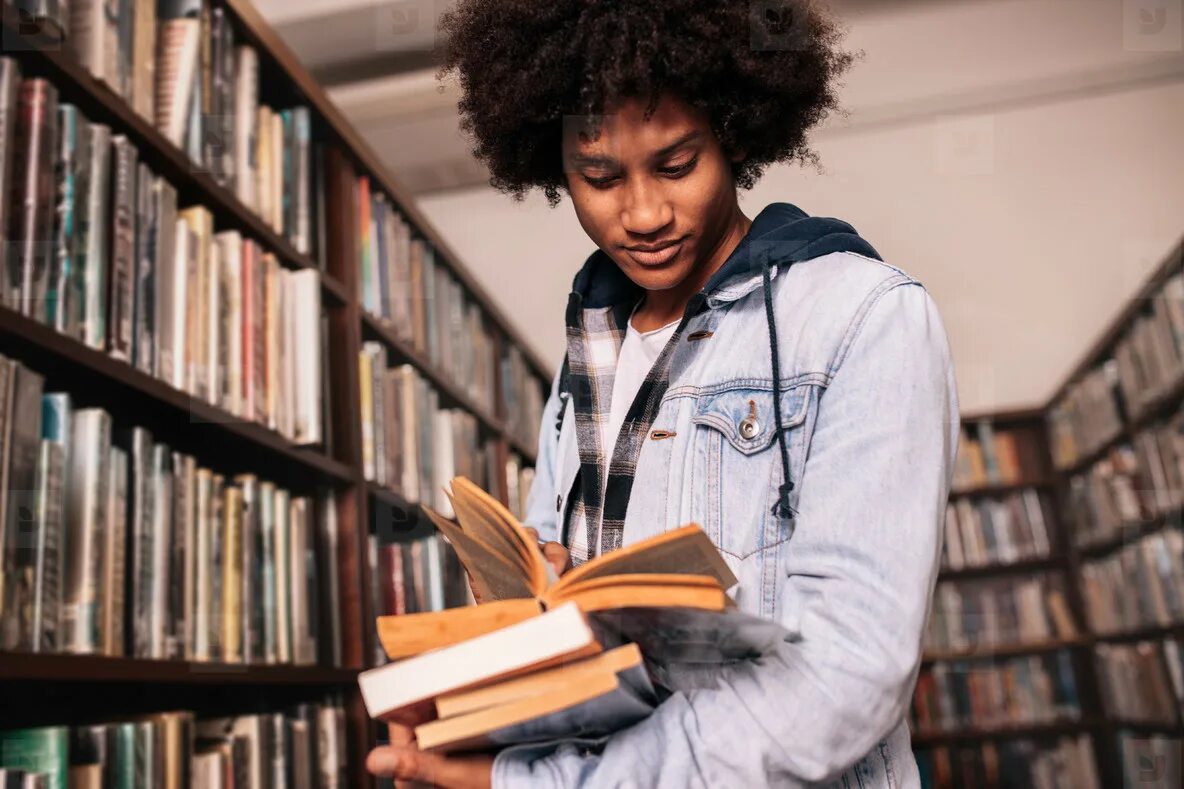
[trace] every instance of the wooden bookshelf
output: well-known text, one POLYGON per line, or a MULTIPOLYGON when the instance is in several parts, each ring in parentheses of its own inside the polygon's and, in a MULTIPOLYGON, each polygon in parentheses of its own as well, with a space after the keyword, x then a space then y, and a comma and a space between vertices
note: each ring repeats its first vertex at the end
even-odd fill
POLYGON ((997 645, 976 645, 963 649, 926 652, 923 656, 922 663, 927 664, 938 662, 988 659, 1040 654, 1065 649, 1076 649, 1092 645, 1093 641, 1088 637, 1082 637, 1055 639, 1024 643, 997 645))
MULTIPOLYGON (((222 712, 267 710, 332 688, 344 692, 347 704, 349 785, 374 785, 364 768, 365 756, 375 740, 376 726, 366 715, 356 683, 357 673, 368 666, 374 645, 374 620, 366 546, 368 535, 382 530, 378 521, 400 507, 420 530, 424 519, 400 496, 363 479, 358 357, 364 339, 384 343, 393 362, 412 364, 438 391, 442 407, 460 408, 474 415, 485 437, 495 440, 503 491, 506 458, 511 451, 533 465, 536 452, 507 429, 499 368, 495 403, 480 403, 360 306, 355 231, 345 191, 352 177, 365 173, 455 277, 492 328, 495 349, 517 346, 542 392, 555 372, 542 362, 399 183, 278 36, 246 0, 223 1, 238 43, 254 46, 260 59, 260 104, 310 107, 314 139, 325 146, 325 267, 319 269, 322 307, 328 319, 330 353, 327 370, 332 450, 299 446, 261 424, 241 419, 38 322, 0 305, 0 352, 46 375, 48 390, 69 391, 78 405, 108 409, 117 424, 145 426, 161 441, 226 474, 252 472, 299 493, 331 488, 335 497, 338 532, 337 556, 343 666, 231 665, 58 654, 0 654, 0 676, 16 695, 0 717, 0 727, 103 721, 105 715, 179 708, 222 712)), ((45 77, 91 121, 102 123, 131 140, 142 162, 176 188, 178 207, 200 205, 211 211, 215 232, 235 230, 292 270, 318 269, 317 259, 300 252, 253 210, 201 168, 106 84, 90 75, 60 41, 23 29, 7 2, 0 20, 4 56, 18 60, 24 77, 45 77)))
POLYGON ((961 567, 956 569, 944 568, 939 572, 939 581, 952 581, 999 577, 1013 575, 1029 575, 1035 573, 1063 569, 1065 564, 1065 556, 1058 554, 1048 556, 1017 560, 1012 562, 994 563, 978 566, 961 567))
POLYGON ((1106 722, 1098 718, 1084 718, 1059 720, 1052 722, 967 728, 949 731, 927 731, 917 732, 912 735, 912 743, 915 748, 927 748, 973 744, 991 740, 1022 739, 1053 739, 1068 735, 1073 735, 1095 731, 1104 727, 1106 722))

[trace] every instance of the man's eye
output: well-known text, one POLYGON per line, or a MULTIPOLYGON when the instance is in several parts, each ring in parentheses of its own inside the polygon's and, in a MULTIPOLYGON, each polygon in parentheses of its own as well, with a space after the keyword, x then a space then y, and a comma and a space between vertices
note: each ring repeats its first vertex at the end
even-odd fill
POLYGON ((603 188, 607 186, 616 179, 616 176, 610 176, 595 178, 587 176, 583 176, 584 181, 595 188, 603 188))
POLYGON ((665 175, 670 175, 675 176, 684 174, 688 172, 693 168, 697 161, 697 157, 694 157, 683 164, 666 168, 660 168, 659 172, 665 175))

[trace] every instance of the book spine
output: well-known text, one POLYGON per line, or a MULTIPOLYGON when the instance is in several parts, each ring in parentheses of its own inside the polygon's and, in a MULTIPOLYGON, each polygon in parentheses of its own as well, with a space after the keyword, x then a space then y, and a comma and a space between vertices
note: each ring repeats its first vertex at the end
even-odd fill
POLYGON ((223 503, 222 607, 222 662, 238 663, 243 661, 242 644, 243 613, 242 608, 242 501, 240 489, 232 485, 226 485, 223 503))
POLYGON ((253 475, 242 475, 235 480, 241 490, 242 508, 241 548, 242 564, 242 590, 241 594, 243 663, 252 663, 261 661, 263 653, 262 556, 259 508, 259 483, 253 475))
POLYGON ((134 283, 132 360, 135 367, 150 375, 157 376, 156 335, 158 302, 157 298, 156 279, 159 275, 158 252, 159 217, 156 212, 157 180, 145 163, 138 166, 135 225, 134 283))
POLYGON ((177 388, 182 388, 179 370, 183 369, 183 355, 177 356, 178 349, 183 351, 185 295, 186 280, 183 270, 178 270, 178 228, 176 190, 162 178, 157 178, 153 186, 154 218, 156 233, 152 246, 152 259, 156 272, 153 279, 155 310, 153 345, 156 358, 156 376, 177 388))
POLYGON ((108 489, 104 538, 103 618, 102 633, 104 638, 102 652, 110 656, 123 656, 126 652, 125 611, 126 564, 127 544, 128 458, 126 451, 113 446, 109 451, 108 489))
POLYGON ((210 589, 210 615, 208 623, 211 659, 217 662, 225 662, 223 631, 224 627, 224 594, 223 587, 226 582, 224 563, 224 553, 226 549, 224 541, 225 532, 224 511, 225 483, 224 476, 213 473, 212 478, 209 515, 210 562, 207 566, 212 579, 210 589))
POLYGON ((288 492, 278 488, 275 493, 273 542, 275 574, 276 650, 277 663, 290 663, 292 659, 290 592, 291 585, 290 562, 290 544, 291 504, 288 492))
MULTIPOLYGON (((61 333, 72 334, 71 317, 72 303, 68 286, 72 264, 74 233, 74 211, 77 163, 75 157, 75 142, 77 134, 78 116, 77 108, 66 103, 58 106, 58 135, 54 166, 54 196, 53 245, 47 279, 45 303, 45 321, 61 333)), ((7 183, 0 177, 0 184, 7 183)))
POLYGON ((309 648, 309 624, 311 609, 308 591, 307 565, 308 539, 308 498, 292 498, 291 507, 288 567, 289 571, 289 583, 288 592, 291 602, 290 616, 292 643, 292 662, 300 666, 315 661, 315 654, 310 661, 309 648))
POLYGON ((41 442, 38 470, 37 531, 34 607, 32 633, 32 650, 39 652, 54 652, 59 650, 60 640, 59 628, 62 581, 64 476, 65 452, 63 444, 44 438, 41 442))
POLYGON ((211 515, 213 488, 212 474, 208 469, 200 468, 195 471, 195 513, 194 533, 195 551, 193 653, 193 659, 199 661, 210 661, 212 656, 211 649, 210 629, 213 596, 212 553, 213 544, 211 515))
POLYGON ((323 369, 321 365, 320 275, 316 269, 302 269, 289 275, 292 296, 291 321, 294 337, 290 346, 295 352, 290 355, 295 380, 293 417, 294 442, 304 445, 318 445, 323 441, 321 395, 323 369))
POLYGON ((236 57, 235 80, 235 158, 234 165, 236 192, 240 201, 247 207, 258 210, 255 180, 257 147, 258 87, 258 56, 254 49, 241 44, 235 48, 236 57))
POLYGON ((261 570, 261 608, 263 616, 262 627, 262 659, 264 663, 271 664, 276 663, 278 658, 276 604, 275 523, 276 492, 273 483, 263 482, 259 486, 259 542, 260 552, 256 558, 261 570))
POLYGON ((77 653, 94 653, 103 643, 100 637, 100 597, 103 575, 101 528, 106 519, 109 475, 102 470, 110 455, 111 441, 111 417, 100 409, 82 409, 74 414, 72 420, 72 436, 69 452, 69 470, 66 476, 66 579, 63 597, 62 626, 66 651, 77 653))
POLYGON ((289 232, 295 247, 300 254, 311 254, 313 249, 312 240, 312 209, 310 196, 311 180, 311 114, 308 107, 301 106, 293 109, 294 137, 293 158, 295 197, 292 211, 294 226, 289 232))
POLYGON ((4 456, 8 465, 5 509, 0 515, 6 523, 0 534, 0 556, 5 564, 0 625, 0 645, 9 650, 28 650, 32 648, 31 622, 34 604, 34 583, 33 574, 36 542, 38 485, 37 475, 42 429, 41 424, 44 378, 18 363, 12 363, 9 374, 11 390, 5 422, 8 431, 4 456))
MULTIPOLYGON (((10 251, 9 228, 9 197, 14 166, 14 143, 21 73, 17 60, 7 57, 0 57, 0 199, 0 231, 0 272, 8 272, 7 259, 10 251)), ((6 303, 2 294, 0 294, 0 303, 6 303)))
POLYGON ((256 296, 255 288, 256 280, 254 272, 255 266, 256 245, 251 240, 244 240, 242 248, 242 257, 238 283, 241 295, 239 330, 236 341, 240 364, 238 396, 240 400, 240 415, 246 419, 255 419, 255 367, 256 359, 254 351, 256 324, 255 318, 256 296))
POLYGON ((251 265, 248 274, 252 281, 252 293, 250 311, 251 332, 252 342, 248 351, 252 357, 252 385, 253 411, 248 413, 248 417, 261 424, 267 424, 267 358, 267 293, 268 271, 267 262, 258 246, 252 245, 251 265))
POLYGON ((107 301, 109 330, 107 350, 113 357, 130 362, 132 358, 133 311, 135 292, 135 188, 137 151, 125 135, 116 135, 112 140, 113 162, 112 190, 109 197, 112 208, 110 246, 111 268, 107 301))
POLYGON ((151 434, 147 430, 137 427, 130 431, 128 441, 130 468, 128 487, 130 496, 128 536, 128 556, 130 560, 131 586, 131 600, 130 613, 132 630, 131 655, 141 658, 162 657, 154 652, 151 614, 153 602, 154 518, 153 442, 151 434))
POLYGON ((37 320, 46 321, 46 295, 50 262, 54 256, 52 207, 55 189, 53 164, 57 132, 57 89, 45 79, 26 79, 20 85, 17 120, 14 138, 16 158, 11 192, 15 214, 11 219, 13 251, 8 257, 8 277, 5 287, 4 303, 37 320))
POLYGON ((320 561, 319 576, 323 583, 324 602, 322 606, 327 622, 317 641, 321 648, 321 660, 324 664, 339 667, 343 665, 342 648, 340 578, 338 562, 338 530, 336 502, 332 489, 325 489, 318 494, 319 514, 318 522, 319 538, 316 554, 320 561))
POLYGON ((155 77, 156 55, 156 0, 135 0, 134 6, 135 22, 133 50, 133 83, 132 92, 133 108, 141 117, 150 122, 154 120, 155 77))
POLYGON ((172 614, 174 618, 174 635, 177 643, 175 655, 187 660, 193 659, 195 642, 196 578, 197 571, 195 510, 196 506, 196 471, 194 457, 174 451, 172 459, 173 476, 173 548, 175 556, 171 573, 172 603, 172 614))
POLYGON ((197 76, 200 26, 198 20, 190 18, 162 18, 158 24, 158 47, 155 96, 155 125, 174 145, 181 147, 184 142, 197 76))
POLYGON ((203 353, 199 363, 199 381, 203 379, 205 384, 203 398, 212 405, 219 405, 221 390, 222 371, 221 334, 223 319, 223 307, 221 274, 223 265, 221 257, 221 246, 207 233, 203 240, 206 269, 204 280, 203 326, 205 333, 203 340, 203 353))

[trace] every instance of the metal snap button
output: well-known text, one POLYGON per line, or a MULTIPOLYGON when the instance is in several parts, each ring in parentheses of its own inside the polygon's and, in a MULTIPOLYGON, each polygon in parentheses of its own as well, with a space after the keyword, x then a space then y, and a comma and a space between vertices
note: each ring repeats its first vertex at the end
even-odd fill
POLYGON ((742 438, 749 440, 755 437, 760 431, 760 424, 756 417, 756 404, 754 400, 748 400, 749 412, 746 418, 741 421, 739 425, 739 431, 742 438))

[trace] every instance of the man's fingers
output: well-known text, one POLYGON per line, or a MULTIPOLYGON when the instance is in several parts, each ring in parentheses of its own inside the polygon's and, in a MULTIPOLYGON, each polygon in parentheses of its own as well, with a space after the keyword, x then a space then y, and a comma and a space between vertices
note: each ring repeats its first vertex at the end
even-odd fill
POLYGON ((474 776, 470 760, 465 758, 450 758, 420 751, 413 747, 389 745, 376 748, 367 755, 366 769, 373 775, 392 778, 398 781, 419 781, 446 788, 472 786, 474 776))
POLYGON ((555 542, 548 542, 542 548, 542 553, 555 570, 557 575, 563 575, 567 570, 571 568, 571 560, 569 551, 559 543, 555 542))
POLYGON ((390 744, 398 746, 411 745, 415 740, 414 730, 413 727, 397 723, 388 723, 389 740, 390 744))

